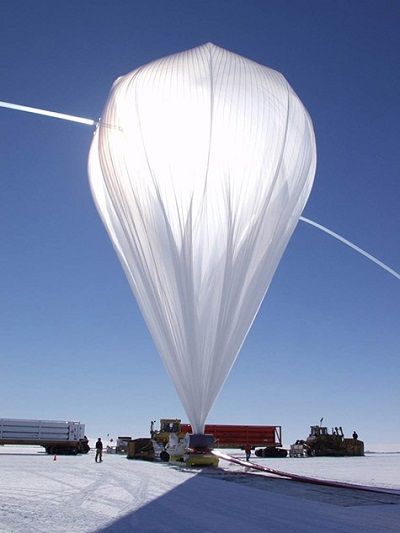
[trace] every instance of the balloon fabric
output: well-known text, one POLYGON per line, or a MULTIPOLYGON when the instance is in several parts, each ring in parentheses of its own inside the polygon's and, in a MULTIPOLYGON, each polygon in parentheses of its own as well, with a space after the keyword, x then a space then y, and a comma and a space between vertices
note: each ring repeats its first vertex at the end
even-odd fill
POLYGON ((96 129, 89 156, 89 175, 93 197, 154 341, 177 391, 195 433, 202 433, 206 418, 232 367, 264 297, 283 253, 310 194, 316 167, 315 139, 311 119, 300 101, 281 73, 208 43, 194 49, 159 59, 117 79, 113 86, 103 113, 100 126, 96 129))

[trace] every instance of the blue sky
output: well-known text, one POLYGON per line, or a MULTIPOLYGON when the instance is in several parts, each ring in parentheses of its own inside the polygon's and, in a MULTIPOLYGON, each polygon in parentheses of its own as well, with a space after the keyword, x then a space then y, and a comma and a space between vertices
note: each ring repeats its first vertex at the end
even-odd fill
MULTIPOLYGON (((315 184, 304 215, 338 232, 400 271, 399 93, 400 7, 396 1, 240 1, 70 1, 3 1, 0 8, 0 100, 94 118, 99 118, 113 79, 149 61, 209 41, 283 72, 310 112, 317 135, 318 165, 315 184)), ((92 136, 92 128, 0 108, 1 243, 0 270, 0 417, 75 419, 86 423, 89 436, 127 434, 146 437, 150 420, 165 417, 186 417, 157 353, 93 204, 87 180, 87 155, 92 136)), ((400 362, 399 353, 400 284, 394 277, 319 231, 300 223, 285 253, 266 298, 236 364, 210 414, 209 423, 282 424, 285 443, 307 436, 309 426, 323 417, 329 427, 342 425, 348 435, 355 429, 366 444, 400 448, 399 389, 400 362)))

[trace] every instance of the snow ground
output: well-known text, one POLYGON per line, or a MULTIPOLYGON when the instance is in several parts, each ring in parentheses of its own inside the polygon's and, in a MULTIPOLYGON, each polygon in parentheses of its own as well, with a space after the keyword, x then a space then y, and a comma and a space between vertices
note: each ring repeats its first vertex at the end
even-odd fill
POLYGON ((400 519, 400 456, 369 456, 362 458, 262 459, 258 462, 288 471, 363 484, 371 483, 399 490, 398 494, 380 494, 310 485, 269 477, 247 474, 243 468, 220 461, 220 469, 191 470, 166 464, 131 461, 122 456, 104 454, 104 463, 95 464, 93 451, 85 456, 58 456, 56 461, 36 447, 6 447, 0 447, 0 531, 10 533, 18 532, 47 533, 101 532, 108 533, 133 532, 173 533, 183 528, 195 533, 231 532, 312 533, 323 528, 325 533, 355 533, 399 532, 400 519))
MULTIPOLYGON (((286 472, 318 478, 369 486, 400 490, 400 454, 372 454, 361 457, 345 457, 341 458, 333 457, 329 457, 270 459, 264 459, 253 456, 250 461, 286 472)), ((232 470, 243 471, 242 467, 231 464, 226 467, 232 470)), ((243 452, 241 455, 232 450, 231 455, 243 458, 243 452)))

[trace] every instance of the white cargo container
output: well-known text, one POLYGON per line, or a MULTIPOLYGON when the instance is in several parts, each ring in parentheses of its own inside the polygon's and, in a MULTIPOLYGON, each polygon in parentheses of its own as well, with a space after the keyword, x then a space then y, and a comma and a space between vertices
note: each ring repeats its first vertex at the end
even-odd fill
POLYGON ((0 445, 13 444, 39 445, 44 447, 48 453, 68 454, 87 453, 90 449, 88 441, 85 435, 85 425, 78 422, 46 420, 8 419, 0 419, 0 445))

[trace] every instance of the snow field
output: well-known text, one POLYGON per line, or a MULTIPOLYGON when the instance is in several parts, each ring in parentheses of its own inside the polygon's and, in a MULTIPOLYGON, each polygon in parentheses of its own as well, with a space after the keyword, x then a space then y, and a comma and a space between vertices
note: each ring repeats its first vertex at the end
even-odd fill
MULTIPOLYGON (((221 462, 221 468, 198 471, 166 464, 131 461, 122 456, 104 454, 102 463, 95 464, 93 451, 85 456, 58 456, 56 461, 36 448, 0 447, 0 531, 9 533, 20 532, 44 533, 63 532, 138 532, 171 533, 184 529, 196 533, 231 532, 314 533, 324 526, 324 533, 384 532, 397 532, 400 521, 400 496, 386 495, 300 484, 291 481, 245 474, 245 470, 221 462)), ((268 460, 270 465, 288 470, 290 464, 300 469, 313 468, 304 473, 316 475, 323 466, 323 459, 300 460, 268 460)), ((399 463, 399 457, 374 457, 374 461, 365 462, 364 478, 377 478, 374 468, 381 469, 382 461, 388 465, 391 459, 392 471, 399 463)), ((336 462, 336 469, 349 476, 352 463, 336 462)))

